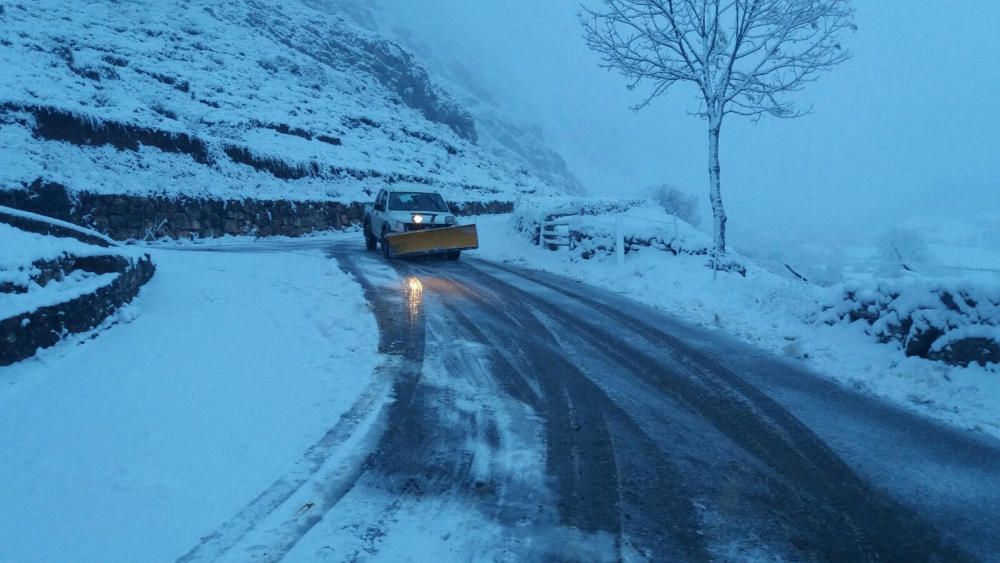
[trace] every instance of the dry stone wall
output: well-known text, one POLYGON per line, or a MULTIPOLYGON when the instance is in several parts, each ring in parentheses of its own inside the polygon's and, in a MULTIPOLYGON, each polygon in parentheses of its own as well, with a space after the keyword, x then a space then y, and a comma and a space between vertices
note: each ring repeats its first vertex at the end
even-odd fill
POLYGON ((138 294, 139 290, 154 274, 155 268, 148 255, 138 260, 130 260, 120 256, 108 256, 90 257, 78 260, 77 266, 82 268, 95 267, 107 273, 108 270, 118 272, 119 276, 110 284, 99 289, 93 293, 85 294, 68 301, 44 307, 0 321, 0 366, 8 365, 34 355, 39 349, 52 346, 68 334, 88 331, 100 325, 120 307, 129 302, 138 294))
MULTIPOLYGON (((151 240, 165 238, 212 238, 227 235, 280 236, 301 236, 314 232, 346 228, 363 222, 364 202, 258 200, 250 199, 239 200, 135 195, 113 195, 71 191, 62 185, 37 181, 27 187, 0 191, 0 205, 37 213, 87 227, 107 235, 114 240, 151 240)), ((454 202, 452 211, 461 215, 508 213, 514 208, 511 201, 479 202, 454 202)))

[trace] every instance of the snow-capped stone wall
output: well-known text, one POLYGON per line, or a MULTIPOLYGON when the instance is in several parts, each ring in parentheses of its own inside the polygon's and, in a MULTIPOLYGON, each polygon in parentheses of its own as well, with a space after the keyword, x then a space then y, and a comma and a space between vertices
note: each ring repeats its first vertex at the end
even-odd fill
POLYGON ((88 331, 98 326, 136 296, 140 289, 154 274, 155 268, 149 256, 114 247, 100 235, 18 211, 0 208, 0 365, 8 365, 31 356, 39 349, 51 346, 69 334, 88 331))
MULTIPOLYGON (((345 228, 362 223, 364 203, 356 202, 202 198, 187 196, 108 194, 74 192, 59 184, 36 182, 24 188, 0 191, 0 205, 25 210, 91 228, 116 240, 154 240, 164 238, 212 238, 226 235, 281 236, 300 236, 314 232, 345 228)), ((510 212, 513 204, 508 201, 474 201, 451 202, 454 213, 461 215, 496 214, 510 212)))
POLYGON ((86 293, 67 301, 43 307, 5 319, 0 320, 0 365, 8 365, 33 355, 38 349, 52 346, 67 334, 84 332, 96 327, 122 306, 130 302, 137 294, 141 286, 153 276, 155 268, 148 256, 134 261, 119 255, 69 259, 75 269, 97 272, 111 272, 119 274, 115 280, 91 293, 86 293))

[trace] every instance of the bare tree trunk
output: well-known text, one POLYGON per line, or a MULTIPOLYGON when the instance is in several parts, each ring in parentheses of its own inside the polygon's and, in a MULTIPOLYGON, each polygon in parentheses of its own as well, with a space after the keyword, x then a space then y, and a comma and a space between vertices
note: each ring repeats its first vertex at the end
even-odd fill
POLYGON ((714 221, 714 256, 720 257, 726 254, 726 227, 727 217, 725 212, 721 195, 721 169, 719 161, 719 138, 721 126, 721 117, 709 117, 709 165, 710 187, 710 198, 714 221))

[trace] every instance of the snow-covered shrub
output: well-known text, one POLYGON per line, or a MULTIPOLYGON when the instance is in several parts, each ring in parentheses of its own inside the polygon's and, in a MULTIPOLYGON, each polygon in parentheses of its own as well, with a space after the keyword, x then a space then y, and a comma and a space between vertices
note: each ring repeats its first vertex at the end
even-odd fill
POLYGON ((819 316, 819 320, 828 324, 862 322, 868 325, 866 331, 884 343, 896 342, 908 356, 917 356, 958 365, 1000 363, 1000 288, 977 286, 964 282, 939 280, 882 280, 870 285, 853 282, 832 289, 832 301, 819 316))
POLYGON ((669 214, 675 216, 694 226, 698 226, 700 223, 698 200, 696 197, 668 184, 664 184, 650 189, 651 199, 661 206, 669 214))

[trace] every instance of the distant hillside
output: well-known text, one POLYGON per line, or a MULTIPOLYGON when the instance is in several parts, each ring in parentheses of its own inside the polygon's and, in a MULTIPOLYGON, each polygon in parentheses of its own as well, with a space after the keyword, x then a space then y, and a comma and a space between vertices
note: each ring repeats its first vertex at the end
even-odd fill
POLYGON ((95 0, 83 3, 28 1, 0 4, 0 190, 16 189, 39 180, 63 185, 72 190, 103 194, 175 195, 221 199, 235 198, 362 201, 381 186, 407 183, 439 187, 447 197, 463 201, 513 199, 519 194, 562 192, 568 185, 521 156, 477 145, 479 124, 461 104, 437 86, 409 51, 339 16, 336 6, 327 2, 287 0, 283 2, 182 0, 176 2, 95 0))

